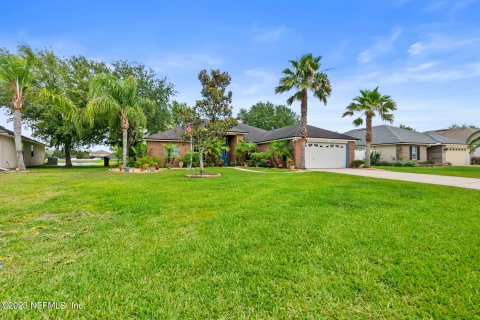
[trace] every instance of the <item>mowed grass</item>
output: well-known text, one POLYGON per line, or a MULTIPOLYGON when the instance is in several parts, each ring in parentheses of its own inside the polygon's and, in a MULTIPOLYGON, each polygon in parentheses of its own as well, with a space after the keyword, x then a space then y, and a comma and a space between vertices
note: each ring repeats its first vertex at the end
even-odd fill
POLYGON ((379 168, 391 171, 416 173, 427 174, 439 175, 452 176, 464 177, 475 178, 480 178, 480 166, 451 166, 429 167, 402 167, 384 166, 374 167, 379 168))
POLYGON ((0 301, 59 301, 81 303, 82 310, 0 310, 0 319, 84 318, 89 319, 134 319, 240 318, 277 319, 293 318, 376 319, 450 318, 472 319, 480 317, 480 193, 474 190, 373 179, 319 172, 262 174, 231 169, 215 169, 223 177, 212 179, 190 179, 183 177, 187 170, 166 170, 157 174, 123 174, 109 172, 102 168, 50 168, 33 170, 26 174, 0 174, 0 287, 0 301))

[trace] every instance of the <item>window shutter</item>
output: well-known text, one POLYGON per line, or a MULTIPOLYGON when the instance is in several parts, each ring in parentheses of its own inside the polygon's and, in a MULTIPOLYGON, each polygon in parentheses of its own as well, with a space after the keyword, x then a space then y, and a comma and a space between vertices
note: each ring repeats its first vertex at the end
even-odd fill
POLYGON ((414 160, 412 158, 412 146, 409 146, 409 156, 410 160, 414 160))
POLYGON ((417 160, 420 160, 420 146, 417 146, 417 160))

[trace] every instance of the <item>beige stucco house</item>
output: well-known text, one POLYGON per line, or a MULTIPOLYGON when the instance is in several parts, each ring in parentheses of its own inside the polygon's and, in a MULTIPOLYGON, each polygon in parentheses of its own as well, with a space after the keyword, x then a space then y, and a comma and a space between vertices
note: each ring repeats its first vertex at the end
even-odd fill
MULTIPOLYGON (((380 155, 380 160, 387 162, 394 162, 398 160, 412 160, 421 162, 431 160, 438 164, 465 165, 470 165, 470 157, 468 148, 465 141, 429 132, 423 133, 387 125, 381 125, 372 127, 372 138, 371 151, 380 155)), ((353 130, 344 133, 360 139, 355 145, 357 154, 361 153, 365 146, 365 128, 353 130)), ((363 150, 363 158, 366 157, 363 150)))
MULTIPOLYGON (((14 132, 1 126, 0 127, 0 170, 8 170, 17 168, 17 164, 14 140, 14 132)), ((45 144, 26 137, 22 136, 23 153, 25 165, 28 167, 43 165, 45 160, 45 144)))
MULTIPOLYGON (((447 137, 452 138, 463 141, 467 143, 468 138, 474 133, 478 130, 470 127, 460 127, 456 128, 442 129, 424 132, 428 134, 433 134, 447 137)), ((480 158, 480 148, 476 149, 478 150, 470 151, 470 157, 473 158, 480 158)))

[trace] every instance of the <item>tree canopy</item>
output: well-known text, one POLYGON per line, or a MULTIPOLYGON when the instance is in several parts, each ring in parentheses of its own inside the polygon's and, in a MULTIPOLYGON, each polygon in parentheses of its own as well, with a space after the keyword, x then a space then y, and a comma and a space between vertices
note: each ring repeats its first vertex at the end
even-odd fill
POLYGON ((301 123, 298 115, 288 107, 284 105, 274 105, 273 103, 266 101, 268 102, 259 102, 255 104, 249 109, 240 109, 237 118, 243 123, 266 130, 271 130, 301 123))

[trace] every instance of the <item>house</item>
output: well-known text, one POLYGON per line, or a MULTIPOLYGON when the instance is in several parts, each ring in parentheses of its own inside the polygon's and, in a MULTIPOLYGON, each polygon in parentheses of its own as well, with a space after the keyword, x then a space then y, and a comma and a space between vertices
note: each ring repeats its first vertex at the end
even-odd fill
MULTIPOLYGON (((434 134, 443 136, 456 139, 461 140, 467 143, 468 138, 474 133, 478 130, 470 127, 457 127, 459 128, 442 129, 438 130, 434 130, 425 132, 426 133, 434 134)), ((473 158, 480 157, 480 148, 477 149, 477 150, 470 152, 470 157, 473 158)))
MULTIPOLYGON (((408 160, 423 161, 432 160, 439 164, 466 165, 470 163, 469 156, 469 152, 465 141, 432 133, 423 133, 396 127, 387 125, 381 125, 372 127, 372 138, 371 151, 380 155, 380 161, 393 162, 400 160, 408 160)), ((365 128, 347 131, 345 134, 361 139, 356 144, 359 153, 363 151, 363 158, 365 158, 365 128)))
MULTIPOLYGON (((16 153, 14 139, 14 132, 5 128, 0 125, 0 169, 13 169, 17 168, 16 153)), ((45 160, 45 144, 34 140, 22 135, 23 154, 25 165, 28 167, 43 165, 45 160)))
MULTIPOLYGON (((354 147, 356 138, 347 135, 334 132, 311 126, 307 126, 307 130, 308 134, 307 143, 303 145, 300 138, 300 125, 294 125, 283 128, 268 131, 245 124, 239 123, 227 132, 225 144, 229 147, 229 151, 222 153, 222 161, 224 165, 234 166, 236 161, 235 148, 238 143, 243 140, 256 143, 259 151, 263 152, 267 151, 270 144, 275 141, 284 140, 289 141, 293 148, 293 159, 297 167, 300 166, 302 153, 305 155, 305 164, 306 168, 341 168, 350 167, 354 157, 354 147)), ((144 138, 147 143, 147 148, 150 155, 156 156, 165 157, 165 144, 175 144, 174 155, 177 157, 174 162, 174 166, 178 166, 178 157, 191 150, 190 143, 182 141, 182 133, 186 130, 181 127, 153 134, 144 138)))
POLYGON ((104 150, 99 150, 97 151, 93 151, 89 153, 89 157, 93 159, 94 158, 100 158, 109 157, 113 154, 112 153, 104 150))

